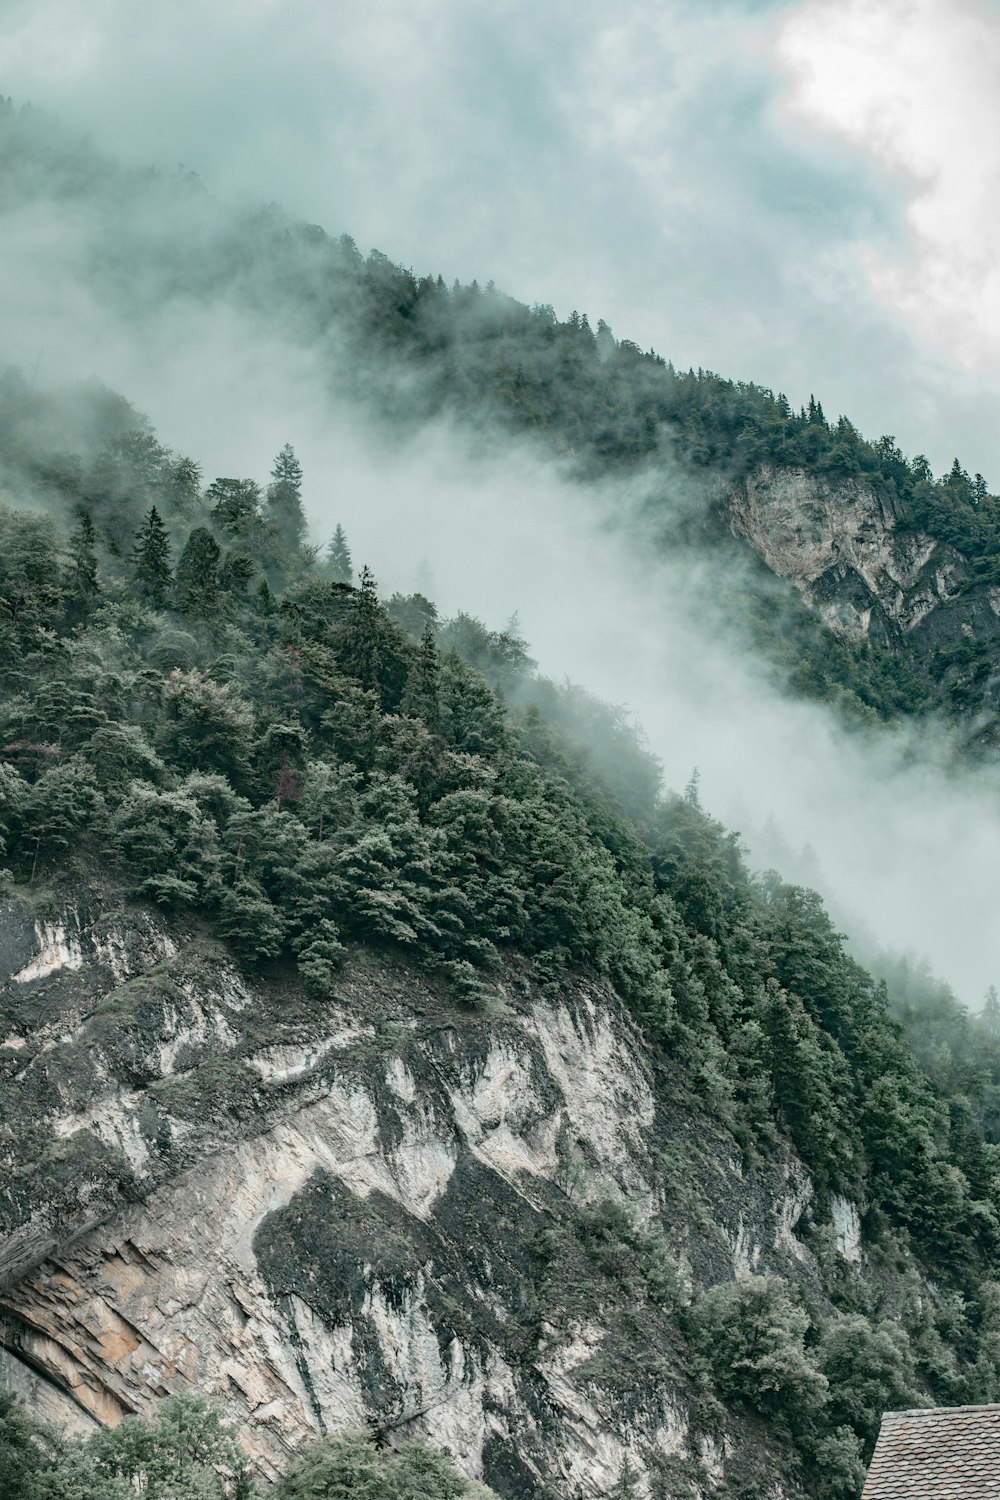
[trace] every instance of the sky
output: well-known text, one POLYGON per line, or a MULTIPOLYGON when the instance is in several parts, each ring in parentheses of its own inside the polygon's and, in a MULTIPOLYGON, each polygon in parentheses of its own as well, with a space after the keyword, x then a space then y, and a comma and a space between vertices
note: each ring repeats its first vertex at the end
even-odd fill
MULTIPOLYGON (((144 8, 124 0, 0 0, 0 91, 46 108, 125 159, 194 169, 219 196, 273 202, 417 268, 497 284, 523 300, 579 309, 676 361, 783 388, 796 404, 816 392, 830 417, 844 410, 869 435, 887 432, 943 469, 956 453, 1000 488, 1000 300, 996 271, 1000 213, 1000 5, 966 0, 621 0, 614 10, 589 0, 495 0, 487 7, 447 0, 377 0, 351 7, 312 0, 180 0, 144 8)), ((330 410, 313 354, 268 340, 225 305, 193 312, 174 301, 132 328, 92 300, 74 270, 79 227, 42 210, 5 222, 0 248, 0 327, 5 355, 41 368, 41 381, 94 373, 148 411, 163 439, 217 473, 266 474, 273 454, 290 439, 304 464, 306 501, 317 541, 343 520, 358 561, 372 564, 384 591, 415 588, 428 555, 442 609, 467 608, 498 627, 515 608, 543 671, 569 676, 635 712, 675 788, 698 766, 707 807, 753 837, 772 818, 790 850, 815 849, 815 881, 852 935, 867 924, 884 943, 921 952, 973 1005, 1000 976, 1000 798, 995 777, 949 769, 949 746, 932 736, 852 739, 822 706, 788 702, 706 607, 703 579, 609 538, 598 517, 558 469, 524 449, 491 458, 440 425, 388 454, 353 414, 330 410)))
POLYGON ((956 455, 1000 487, 1000 429, 993 414, 1000 391, 1000 0, 623 0, 612 9, 593 0, 499 0, 482 7, 455 0, 373 0, 361 7, 310 0, 173 0, 169 6, 137 7, 129 0, 0 0, 0 89, 56 111, 113 151, 169 167, 183 161, 217 191, 267 199, 421 270, 496 283, 517 297, 605 317, 617 332, 676 361, 782 389, 799 405, 815 390, 830 416, 845 410, 871 436, 892 433, 908 452, 925 451, 938 471, 956 455))

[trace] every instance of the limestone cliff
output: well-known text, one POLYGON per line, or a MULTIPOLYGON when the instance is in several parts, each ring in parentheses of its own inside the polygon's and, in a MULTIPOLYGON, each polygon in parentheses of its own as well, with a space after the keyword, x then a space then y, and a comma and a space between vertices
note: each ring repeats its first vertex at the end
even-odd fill
MULTIPOLYGON (((279 976, 250 983, 197 927, 167 926, 157 915, 116 905, 108 890, 51 895, 45 909, 12 897, 0 908, 0 944, 9 980, 0 993, 0 1092, 5 1173, 0 1199, 2 1378, 68 1428, 113 1422, 191 1384, 224 1397, 262 1476, 272 1476, 309 1434, 371 1424, 389 1437, 426 1435, 503 1493, 607 1494, 628 1455, 644 1491, 707 1496, 726 1474, 768 1471, 765 1433, 752 1421, 706 1410, 679 1359, 670 1304, 717 1280, 776 1270, 825 1297, 816 1261, 795 1233, 813 1198, 809 1179, 790 1153, 756 1170, 745 1169, 734 1143, 656 1083, 642 1042, 611 991, 586 981, 546 994, 511 967, 485 1010, 463 1011, 392 960, 353 953, 330 999, 314 1000, 279 976), (669 1277, 610 1263, 567 1227, 608 1200, 625 1207, 641 1244, 665 1251, 669 1277)), ((843 1268, 862 1263, 857 1207, 836 1200, 827 1243, 843 1268)))
POLYGON ((925 660, 935 648, 974 638, 1000 645, 1000 589, 972 586, 968 561, 960 552, 911 527, 901 525, 892 505, 866 479, 833 479, 802 469, 759 468, 728 493, 723 507, 732 532, 748 541, 773 573, 794 583, 805 601, 837 635, 865 636, 896 647, 908 641, 925 660))

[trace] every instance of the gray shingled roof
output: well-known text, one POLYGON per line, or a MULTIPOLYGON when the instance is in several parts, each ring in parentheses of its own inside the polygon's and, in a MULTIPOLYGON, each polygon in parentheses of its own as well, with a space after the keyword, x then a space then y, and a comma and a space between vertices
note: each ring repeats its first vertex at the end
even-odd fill
POLYGON ((861 1500, 1000 1500, 1000 1404, 922 1409, 885 1413, 861 1500))

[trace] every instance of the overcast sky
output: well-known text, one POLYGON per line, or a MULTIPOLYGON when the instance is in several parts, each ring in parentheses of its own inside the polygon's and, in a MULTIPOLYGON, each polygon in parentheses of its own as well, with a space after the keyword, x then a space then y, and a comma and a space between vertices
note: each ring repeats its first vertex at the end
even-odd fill
POLYGON ((0 0, 0 89, 55 110, 116 152, 171 167, 183 161, 217 190, 279 201, 295 213, 423 270, 496 282, 518 297, 606 317, 616 331, 675 359, 785 389, 796 404, 815 391, 831 415, 846 410, 872 436, 891 431, 909 452, 925 450, 938 470, 956 453, 1000 487, 1000 285, 997 271, 1000 141, 1000 0, 621 0, 614 8, 588 0, 369 0, 351 5, 320 0, 176 0, 154 7, 118 0, 0 0))

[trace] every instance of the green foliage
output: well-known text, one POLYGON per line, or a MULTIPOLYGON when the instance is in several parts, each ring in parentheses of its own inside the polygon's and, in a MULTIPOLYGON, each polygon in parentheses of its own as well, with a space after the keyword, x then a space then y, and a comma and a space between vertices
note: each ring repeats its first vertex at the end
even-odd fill
POLYGON ((306 540, 307 530, 301 496, 302 470, 291 446, 286 443, 275 460, 267 495, 267 508, 268 518, 274 527, 280 545, 287 553, 293 553, 303 546, 306 540))
POLYGON ((338 522, 332 537, 328 545, 326 558, 330 573, 336 583, 349 586, 353 581, 353 562, 347 538, 342 525, 338 522))
POLYGON ((171 565, 171 550, 168 532, 154 504, 137 533, 132 555, 135 580, 138 593, 155 609, 162 609, 167 602, 173 577, 171 565))
POLYGON ((19 1500, 127 1500, 139 1493, 149 1500, 251 1500, 252 1488, 247 1467, 231 1432, 217 1409, 202 1397, 194 1394, 168 1397, 159 1404, 154 1421, 126 1417, 116 1428, 103 1430, 84 1441, 64 1441, 25 1414, 8 1396, 0 1393, 0 1494, 19 1500))
POLYGON ((807 1315, 777 1278, 753 1277, 744 1280, 724 1283, 709 1290, 688 1315, 695 1345, 711 1370, 714 1388, 725 1399, 744 1402, 762 1415, 780 1419, 792 1431, 809 1429, 827 1401, 828 1383, 807 1352, 805 1339, 811 1323, 807 1315))
POLYGON ((412 1441, 394 1450, 376 1448, 369 1433, 349 1433, 320 1439, 309 1446, 301 1457, 293 1461, 274 1489, 275 1500, 456 1500, 476 1496, 485 1500, 493 1493, 464 1479, 447 1455, 412 1441))
POLYGON ((183 613, 207 622, 217 620, 221 610, 220 576, 221 549, 209 530, 199 526, 191 532, 178 561, 175 592, 178 609, 183 613))

